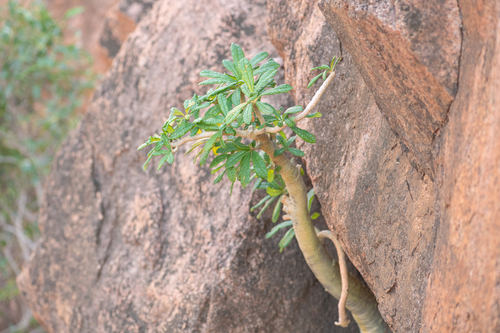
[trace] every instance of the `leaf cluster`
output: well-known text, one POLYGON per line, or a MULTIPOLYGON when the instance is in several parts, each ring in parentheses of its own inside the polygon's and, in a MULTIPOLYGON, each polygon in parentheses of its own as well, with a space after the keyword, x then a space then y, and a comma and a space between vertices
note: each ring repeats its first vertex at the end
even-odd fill
MULTIPOLYGON (((186 154, 199 147, 194 161, 200 160, 201 165, 205 164, 211 153, 215 156, 209 165, 212 174, 217 174, 214 184, 227 177, 231 183, 231 192, 236 181, 240 182, 244 188, 255 178, 253 189, 266 189, 267 195, 250 210, 261 209, 257 217, 261 216, 265 210, 273 205, 272 221, 277 222, 281 212, 281 200, 287 193, 285 184, 280 174, 280 167, 273 164, 273 159, 287 152, 298 157, 304 156, 304 152, 291 145, 299 137, 309 143, 315 143, 316 139, 313 134, 297 126, 295 117, 303 111, 302 106, 298 105, 285 109, 281 107, 277 108, 262 99, 266 96, 289 92, 293 88, 287 84, 277 85, 274 78, 278 71, 279 65, 272 58, 267 60, 268 52, 262 52, 247 60, 243 51, 237 44, 231 44, 232 60, 223 60, 224 72, 204 70, 199 75, 207 79, 199 85, 216 85, 201 96, 195 94, 183 103, 182 108, 172 107, 169 117, 164 123, 160 133, 152 135, 137 150, 153 145, 143 166, 145 171, 153 156, 162 156, 157 167, 158 171, 165 163, 173 163, 175 153, 180 145, 191 141, 192 145, 186 154), (272 157, 263 151, 259 151, 258 137, 250 135, 256 131, 269 130, 274 129, 277 134, 268 135, 276 147, 272 157), (281 128, 289 127, 295 134, 289 138, 281 128)), ((293 229, 287 233, 286 240, 279 243, 282 249, 293 239, 293 229)), ((334 59, 328 69, 332 71, 339 59, 334 59)), ((307 114, 308 118, 321 117, 320 113, 307 114)), ((290 223, 285 221, 274 232, 290 223)))

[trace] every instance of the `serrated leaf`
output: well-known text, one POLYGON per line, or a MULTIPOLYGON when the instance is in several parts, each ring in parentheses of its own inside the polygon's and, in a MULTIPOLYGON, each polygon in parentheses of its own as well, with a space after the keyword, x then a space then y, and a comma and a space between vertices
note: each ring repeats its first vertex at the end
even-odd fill
POLYGON ((251 93, 252 94, 248 88, 246 83, 244 84, 240 87, 240 88, 243 93, 248 97, 250 97, 251 93))
POLYGON ((272 218, 272 222, 275 223, 276 223, 279 218, 281 211, 281 200, 283 196, 282 194, 281 196, 278 200, 278 201, 275 206, 273 211, 272 218))
POLYGON ((240 46, 234 43, 232 43, 231 46, 231 51, 233 59, 234 64, 239 64, 240 60, 244 58, 244 53, 240 46))
POLYGON ((237 89, 236 88, 231 96, 231 100, 233 105, 238 105, 240 104, 241 96, 241 90, 242 89, 238 88, 237 89))
POLYGON ((263 213, 277 197, 276 196, 269 198, 265 205, 261 210, 257 216, 257 218, 260 218, 261 217, 263 213))
POLYGON ((200 76, 202 77, 219 78, 225 79, 229 77, 225 74, 209 70, 203 70, 200 72, 200 76))
POLYGON ((186 134, 189 131, 196 125, 192 123, 185 123, 181 125, 169 136, 170 141, 171 140, 174 140, 179 138, 186 134))
POLYGON ((210 168, 214 168, 215 167, 220 163, 226 160, 230 155, 228 154, 219 154, 221 155, 217 155, 211 163, 210 166, 210 168))
POLYGON ((288 92, 294 88, 287 84, 284 84, 277 87, 273 88, 272 88, 263 92, 260 94, 261 96, 266 95, 270 95, 284 93, 288 92))
POLYGON ((273 182, 274 178, 274 169, 269 169, 267 173, 267 181, 269 182, 273 182))
POLYGON ((305 130, 301 129, 297 127, 290 127, 297 135, 305 141, 309 143, 315 143, 316 141, 315 136, 309 132, 305 130))
POLYGON ((251 153, 247 153, 243 158, 240 163, 240 171, 239 173, 241 181, 242 186, 245 187, 250 182, 251 172, 251 153))
POLYGON ((262 158, 257 152, 253 151, 252 154, 252 160, 254 168, 254 172, 261 178, 266 178, 268 174, 266 164, 262 158))
POLYGON ((300 157, 301 157, 305 155, 305 153, 300 150, 296 148, 288 148, 288 151, 294 155, 300 157))
POLYGON ((264 197, 261 201, 250 209, 250 213, 251 212, 262 205, 269 199, 272 197, 269 195, 268 195, 264 197))
POLYGON ((257 54, 250 60, 250 62, 252 66, 256 66, 257 64, 263 60, 268 57, 268 53, 266 52, 261 52, 257 54))
POLYGON ((226 163, 226 168, 232 167, 236 165, 245 155, 249 153, 248 151, 237 151, 237 152, 229 157, 226 163))
POLYGON ((254 92, 254 76, 252 66, 250 62, 246 59, 244 58, 239 61, 238 66, 239 69, 242 75, 242 79, 246 84, 250 92, 254 92))
POLYGON ((285 247, 288 246, 295 236, 295 232, 293 228, 292 228, 290 229, 289 229, 280 241, 279 244, 280 250, 281 253, 285 247))
POLYGON ((258 84, 254 87, 257 91, 266 86, 269 81, 270 80, 276 75, 277 71, 278 70, 272 70, 272 69, 259 76, 258 84))
POLYGON ((293 226, 293 222, 291 221, 286 221, 277 225, 271 229, 271 231, 266 234, 265 238, 270 238, 273 236, 280 230, 287 227, 293 226))
POLYGON ((274 152, 274 157, 278 157, 279 156, 285 152, 286 148, 278 148, 280 149, 276 149, 274 152))
POLYGON ((271 114, 275 112, 276 111, 274 107, 271 105, 267 103, 257 101, 256 104, 259 110, 264 114, 271 114))
POLYGON ((203 149, 200 160, 200 165, 204 165, 208 156, 209 153, 215 143, 216 139, 217 139, 221 136, 221 132, 217 132, 208 140, 203 149))
POLYGON ((308 89, 321 77, 322 73, 318 75, 311 80, 307 86, 307 90, 308 89))
POLYGON ((310 212, 311 208, 315 193, 314 188, 310 190, 307 194, 308 201, 307 202, 308 211, 310 212))
POLYGON ((238 69, 237 66, 231 61, 226 59, 222 61, 222 63, 228 70, 234 74, 234 75, 238 80, 241 79, 241 74, 238 69))
POLYGON ((283 115, 292 114, 297 113, 303 111, 303 107, 299 105, 295 105, 297 106, 294 106, 290 108, 289 108, 285 111, 283 115))
POLYGON ((252 123, 253 113, 253 105, 249 103, 243 112, 243 122, 247 124, 251 124, 252 123))

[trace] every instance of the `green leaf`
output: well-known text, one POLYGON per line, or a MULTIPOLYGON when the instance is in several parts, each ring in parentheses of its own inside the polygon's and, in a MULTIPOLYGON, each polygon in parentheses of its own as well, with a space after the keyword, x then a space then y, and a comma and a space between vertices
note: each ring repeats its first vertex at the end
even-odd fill
POLYGON ((252 154, 252 160, 254 168, 254 172, 261 178, 266 178, 268 174, 266 164, 262 158, 257 152, 253 151, 252 154))
POLYGON ((221 109, 219 104, 212 106, 205 114, 203 118, 206 120, 214 117, 220 114, 221 113, 221 109))
POLYGON ((333 71, 334 66, 334 62, 335 63, 337 62, 335 61, 337 57, 335 56, 334 56, 331 61, 331 63, 329 69, 333 71))
POLYGON ((239 61, 238 67, 240 71, 242 74, 242 79, 246 84, 250 92, 254 92, 254 76, 251 63, 246 59, 244 58, 239 61))
MULTIPOLYGON (((330 70, 330 67, 327 65, 321 65, 323 66, 316 67, 311 69, 310 71, 317 70, 317 69, 326 70, 330 70)), ((333 59, 332 62, 333 64, 333 59)))
POLYGON ((64 14, 64 18, 67 19, 71 18, 72 17, 76 16, 84 12, 85 10, 86 9, 82 6, 78 6, 80 7, 75 7, 70 9, 64 14))
POLYGON ((217 84, 222 84, 227 82, 231 82, 233 81, 232 79, 228 77, 227 79, 223 78, 214 78, 206 80, 198 84, 200 85, 217 84))
POLYGON ((222 134, 220 131, 216 133, 208 140, 203 149, 200 160, 200 165, 204 165, 210 151, 214 145, 217 138, 218 139, 221 135, 222 134))
POLYGON ((227 167, 226 169, 228 178, 233 184, 236 180, 236 171, 234 167, 227 167))
POLYGON ((267 173, 267 181, 269 182, 273 182, 274 178, 274 169, 269 169, 267 173))
POLYGON ((305 155, 305 153, 300 150, 296 148, 288 148, 288 151, 294 155, 300 157, 301 157, 305 155))
POLYGON ((311 80, 308 85, 307 88, 308 89, 321 77, 322 73, 318 75, 311 80))
POLYGON ((299 128, 297 127, 290 127, 297 135, 305 141, 309 143, 315 143, 316 141, 315 136, 307 131, 299 128))
POLYGON ((254 75, 258 75, 262 73, 266 72, 271 69, 277 69, 281 66, 272 59, 269 59, 266 63, 259 67, 258 69, 254 70, 254 75))
POLYGON ((276 149, 274 152, 274 157, 277 157, 285 152, 286 148, 279 148, 280 149, 276 149))
POLYGON ((215 167, 220 163, 226 160, 230 155, 228 154, 220 154, 222 155, 217 155, 211 163, 210 166, 210 168, 214 168, 215 167))
POLYGON ((311 208, 315 193, 314 188, 310 190, 307 194, 308 202, 307 200, 308 204, 307 204, 308 206, 308 210, 310 213, 311 208))
POLYGON ((276 197, 271 197, 266 203, 265 205, 261 210, 257 216, 257 218, 260 218, 261 217, 263 213, 277 197, 275 196, 276 197))
POLYGON ((322 114, 320 112, 317 112, 310 114, 305 117, 307 118, 315 118, 322 117, 322 114))
POLYGON ((245 155, 249 153, 249 151, 237 151, 237 152, 229 157, 226 163, 226 168, 232 167, 236 165, 245 155))
POLYGON ((234 43, 232 43, 231 46, 231 51, 233 59, 234 64, 239 64, 240 60, 244 58, 244 53, 240 46, 234 43))
POLYGON ((174 140, 179 138, 183 136, 192 129, 195 125, 196 124, 190 123, 185 123, 181 125, 169 136, 170 141, 171 140, 174 140))
POLYGON ((270 95, 284 93, 288 92, 294 88, 287 84, 284 84, 277 87, 273 88, 272 88, 263 92, 260 94, 261 96, 266 95, 270 95))
POLYGON ((278 200, 273 211, 272 218, 272 222, 275 223, 276 223, 279 218, 281 211, 281 200, 283 196, 282 194, 281 196, 278 200))
POLYGON ((243 113, 243 119, 244 123, 249 124, 253 123, 252 122, 253 110, 253 106, 252 104, 248 104, 243 113))
MULTIPOLYGON (((163 165, 166 162, 170 159, 173 163, 173 153, 169 151, 160 161, 157 168, 157 171, 161 170, 160 169, 163 165)), ((171 162, 168 163, 171 164, 171 162)))
POLYGON ((276 111, 274 107, 271 105, 267 103, 257 101, 256 104, 259 110, 264 114, 272 114, 276 111))
POLYGON ((241 181, 242 186, 245 187, 250 182, 251 172, 251 153, 247 153, 243 158, 240 163, 240 171, 239 173, 241 181))
POLYGON ((266 52, 260 52, 251 59, 250 62, 252 66, 256 66, 257 64, 263 60, 268 57, 268 53, 266 52))
POLYGON ((272 70, 272 69, 259 76, 258 83, 257 82, 256 89, 257 91, 266 86, 269 81, 276 75, 277 71, 278 70, 272 70))
POLYGON ((287 227, 293 226, 293 222, 291 221, 286 221, 277 225, 271 229, 271 231, 266 234, 265 238, 267 239, 272 237, 273 236, 280 230, 287 227))
POLYGON ((267 187, 266 190, 266 192, 270 195, 274 197, 277 196, 281 195, 283 192, 282 190, 278 190, 270 187, 267 187))
POLYGON ((285 120, 284 120, 286 125, 290 127, 292 127, 296 126, 296 123, 290 118, 285 118, 285 120))
POLYGON ((225 96, 225 94, 221 93, 223 94, 219 94, 217 97, 219 105, 224 116, 227 116, 228 112, 229 112, 227 104, 227 100, 225 96))
POLYGON ((222 180, 224 175, 226 172, 226 170, 225 170, 219 174, 215 179, 213 183, 214 185, 221 181, 222 180))
POLYGON ((236 88, 231 96, 232 104, 234 105, 238 105, 240 104, 241 96, 241 90, 242 89, 238 88, 237 89, 236 88))
POLYGON ((245 103, 240 104, 232 109, 227 115, 225 119, 225 124, 228 125, 232 123, 240 114, 241 110, 247 105, 246 101, 245 103))
POLYGON ((295 105, 297 106, 294 106, 290 108, 289 108, 285 111, 283 115, 292 114, 297 113, 303 111, 303 107, 299 105, 295 105))
POLYGON ((279 244, 280 250, 281 253, 285 247, 288 246, 295 236, 295 232, 293 228, 292 228, 290 229, 289 229, 280 241, 279 244))
POLYGON ((276 137, 280 144, 286 148, 288 147, 288 145, 285 139, 285 137, 284 139, 281 135, 276 137))
POLYGON ((315 213, 311 215, 311 219, 314 220, 315 220, 321 215, 319 213, 315 212, 315 213))
POLYGON ((272 197, 269 195, 268 195, 266 196, 260 201, 259 202, 259 203, 251 208, 250 211, 251 212, 262 205, 269 199, 272 197))
MULTIPOLYGON (((338 57, 335 59, 335 61, 331 67, 331 69, 333 72, 335 68, 338 63, 341 59, 342 58, 338 57)), ((333 63, 333 58, 332 61, 333 63)))
POLYGON ((241 79, 241 74, 238 69, 236 65, 231 61, 226 59, 227 60, 223 60, 222 63, 228 70, 234 74, 234 75, 238 80, 241 79))
POLYGON ((230 78, 225 74, 209 70, 203 70, 200 72, 200 76, 203 77, 218 78, 225 79, 230 78))

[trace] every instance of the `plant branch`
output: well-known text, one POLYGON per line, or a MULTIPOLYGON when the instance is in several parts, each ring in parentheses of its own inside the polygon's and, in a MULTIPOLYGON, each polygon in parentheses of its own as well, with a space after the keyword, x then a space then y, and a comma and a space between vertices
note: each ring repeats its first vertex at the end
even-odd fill
MULTIPOLYGON (((305 110, 304 110, 294 118, 294 122, 297 123, 304 119, 314 108, 316 106, 326 89, 332 81, 335 76, 335 72, 332 72, 323 83, 307 106, 305 110)), ((277 133, 287 127, 287 125, 280 127, 265 128, 258 130, 253 129, 244 131, 236 130, 236 136, 238 137, 255 139, 260 136, 266 133, 277 133)), ((179 147, 189 142, 197 141, 202 139, 209 138, 214 135, 217 131, 210 131, 197 134, 191 137, 185 137, 177 141, 171 143, 172 152, 176 152, 179 147)), ((261 123, 264 123, 264 118, 258 109, 254 107, 254 110, 261 123)), ((223 136, 227 136, 230 134, 223 134, 223 136)))
MULTIPOLYGON (((274 153, 276 146, 269 138, 267 134, 257 136, 257 140, 261 141, 261 149, 270 156, 274 164, 281 167, 280 173, 285 183, 289 195, 286 212, 291 218, 298 243, 308 265, 327 292, 339 300, 342 293, 342 282, 340 269, 337 263, 332 264, 333 259, 318 238, 307 208, 307 190, 299 169, 290 162, 283 153, 275 158, 274 153)), ((348 285, 350 290, 346 302, 346 306, 351 312, 362 333, 383 333, 387 327, 380 314, 375 297, 368 288, 355 278, 348 274, 348 285)))
POLYGON ((339 311, 339 321, 334 323, 337 325, 343 327, 348 327, 350 321, 347 317, 345 306, 347 300, 348 292, 348 275, 346 263, 345 258, 345 254, 342 249, 340 244, 336 237, 328 230, 321 231, 317 230, 317 235, 320 240, 327 238, 331 240, 334 244, 336 248, 338 256, 341 276, 342 284, 342 289, 338 307, 339 311))

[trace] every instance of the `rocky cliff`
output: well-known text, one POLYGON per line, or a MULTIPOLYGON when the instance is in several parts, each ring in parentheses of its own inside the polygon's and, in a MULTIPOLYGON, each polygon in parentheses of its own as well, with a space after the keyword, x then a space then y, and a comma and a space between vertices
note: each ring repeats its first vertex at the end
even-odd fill
POLYGON ((229 57, 229 43, 236 42, 252 55, 264 49, 284 65, 284 80, 295 87, 291 97, 276 102, 285 105, 295 102, 305 105, 314 92, 304 89, 312 76, 308 69, 326 62, 334 55, 342 55, 335 80, 318 106, 323 117, 306 125, 317 136, 317 145, 304 145, 306 169, 320 201, 328 227, 339 237, 347 254, 377 298, 382 315, 394 332, 500 331, 500 237, 500 210, 499 199, 500 170, 499 47, 498 37, 500 7, 494 2, 443 1, 438 3, 409 2, 324 1, 317 5, 308 1, 183 1, 158 0, 124 43, 98 89, 82 123, 61 148, 46 188, 47 199, 41 215, 43 238, 17 281, 24 297, 48 332, 356 332, 354 323, 347 330, 334 326, 337 304, 314 279, 296 245, 279 254, 275 241, 263 239, 272 224, 269 218, 257 219, 248 209, 259 197, 237 187, 231 197, 226 183, 212 186, 210 172, 178 153, 175 164, 158 172, 140 169, 146 154, 134 149, 165 119, 171 106, 178 106, 198 88, 200 69, 220 69, 221 60, 229 57))

